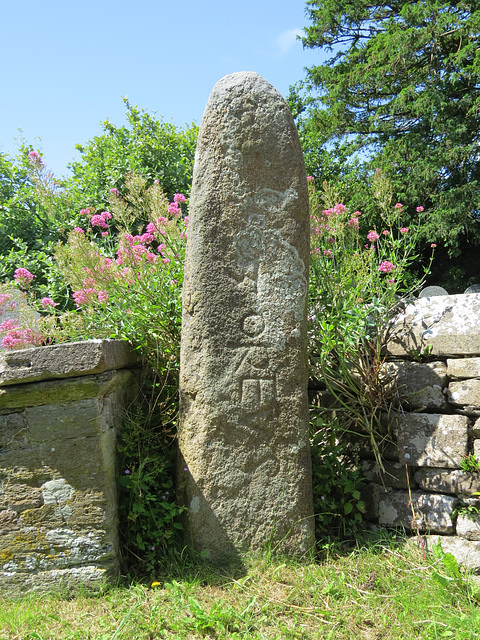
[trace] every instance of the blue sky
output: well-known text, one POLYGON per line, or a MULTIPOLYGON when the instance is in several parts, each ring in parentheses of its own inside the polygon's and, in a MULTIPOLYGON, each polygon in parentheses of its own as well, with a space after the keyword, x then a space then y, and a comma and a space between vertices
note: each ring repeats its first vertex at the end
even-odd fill
POLYGON ((78 2, 25 0, 17 3, 5 1, 1 10, 0 58, 2 65, 0 88, 0 150, 14 155, 19 147, 15 139, 21 137, 42 150, 46 164, 59 176, 66 174, 68 162, 80 156, 74 147, 101 133, 101 122, 107 119, 118 125, 123 124, 125 111, 122 97, 127 95, 130 102, 180 126, 193 122, 199 124, 209 93, 218 79, 234 71, 256 71, 286 96, 290 85, 304 77, 304 68, 318 63, 325 57, 319 50, 304 50, 296 37, 307 24, 304 0, 244 0, 240 2, 213 0, 139 0, 136 4, 122 0, 82 0, 78 2))

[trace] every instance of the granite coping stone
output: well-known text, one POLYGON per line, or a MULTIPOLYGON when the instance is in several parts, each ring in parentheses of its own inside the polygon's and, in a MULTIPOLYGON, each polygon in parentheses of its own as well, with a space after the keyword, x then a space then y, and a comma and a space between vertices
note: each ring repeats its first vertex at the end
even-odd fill
POLYGON ((388 339, 387 349, 390 355, 397 356, 410 356, 415 352, 420 355, 426 348, 431 356, 474 356, 480 354, 480 328, 477 320, 480 315, 480 294, 467 294, 440 296, 420 298, 407 304, 392 322, 391 330, 388 339))
POLYGON ((76 342, 19 350, 4 352, 0 354, 0 386, 20 384, 38 381, 83 376, 95 374, 136 365, 140 363, 139 355, 126 340, 94 339, 89 341, 76 342))

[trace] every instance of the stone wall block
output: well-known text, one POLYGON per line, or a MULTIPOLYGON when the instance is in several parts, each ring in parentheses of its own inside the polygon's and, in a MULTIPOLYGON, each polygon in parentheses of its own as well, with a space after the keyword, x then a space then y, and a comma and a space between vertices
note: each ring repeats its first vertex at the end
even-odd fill
MULTIPOLYGON (((131 370, 107 371, 86 377, 68 378, 73 369, 69 369, 66 380, 30 382, 2 387, 0 418, 0 579, 5 592, 12 596, 31 590, 97 588, 101 583, 118 575, 119 558, 117 519, 116 466, 116 435, 124 419, 126 409, 137 392, 136 376, 131 370)), ((109 366, 109 349, 99 346, 97 367, 109 366)))
MULTIPOLYGON (((360 472, 365 481, 369 483, 373 483, 377 485, 398 489, 408 488, 407 478, 405 466, 397 462, 392 462, 387 460, 383 460, 384 471, 383 472, 375 460, 362 460, 360 464, 360 472)), ((413 472, 410 468, 409 475, 410 486, 412 486, 413 480, 413 472)))
POLYGON ((478 322, 480 315, 480 294, 463 294, 459 295, 440 296, 420 298, 406 305, 393 321, 388 343, 386 348, 391 355, 411 357, 413 351, 420 355, 426 348, 431 356, 474 356, 480 354, 480 332, 478 322))
POLYGON ((413 519, 412 507, 408 491, 393 491, 380 498, 379 505, 379 524, 388 527, 404 527, 415 530, 418 526, 421 531, 428 531, 437 533, 448 534, 454 533, 454 526, 452 520, 452 514, 456 499, 451 496, 425 493, 416 491, 412 492, 412 499, 416 520, 413 519))
POLYGON ((451 382, 448 389, 448 400, 454 405, 465 409, 470 408, 477 411, 480 410, 480 379, 467 379, 469 380, 455 381, 451 382))
MULTIPOLYGON (((423 538, 424 545, 427 550, 432 551, 432 545, 436 544, 440 541, 442 549, 446 553, 452 553, 459 564, 470 570, 477 571, 480 567, 480 542, 467 540, 456 536, 451 536, 425 535, 423 538)), ((418 541, 414 538, 410 544, 418 545, 418 541)))
POLYGON ((414 477, 420 488, 427 491, 457 495, 471 495, 480 491, 480 474, 466 472, 458 469, 454 470, 440 469, 430 469, 424 468, 417 471, 414 477))
POLYGON ((456 531, 458 536, 465 539, 470 540, 480 541, 480 516, 475 516, 471 517, 464 514, 459 514, 457 518, 456 531))
POLYGON ((399 461, 414 466, 460 468, 461 462, 467 452, 468 438, 468 417, 459 415, 427 414, 419 414, 411 413, 399 416, 398 427, 398 439, 399 461))
POLYGON ((453 380, 472 378, 480 378, 480 357, 474 358, 464 358, 446 359, 448 377, 453 380))
POLYGON ((96 339, 87 341, 72 343, 53 345, 47 348, 43 347, 11 351, 0 353, 0 386, 52 379, 74 377, 97 374, 102 372, 120 369, 138 364, 139 360, 138 352, 132 349, 128 342, 120 340, 105 340, 96 339))
POLYGON ((379 484, 373 483, 364 484, 359 486, 359 490, 361 495, 361 498, 365 506, 365 512, 364 517, 370 521, 378 521, 379 515, 379 504, 382 497, 389 493, 392 489, 379 484))
POLYGON ((382 375, 394 385, 401 403, 406 404, 412 409, 445 410, 448 405, 444 393, 447 381, 446 365, 441 361, 428 363, 394 362, 382 364, 382 375))

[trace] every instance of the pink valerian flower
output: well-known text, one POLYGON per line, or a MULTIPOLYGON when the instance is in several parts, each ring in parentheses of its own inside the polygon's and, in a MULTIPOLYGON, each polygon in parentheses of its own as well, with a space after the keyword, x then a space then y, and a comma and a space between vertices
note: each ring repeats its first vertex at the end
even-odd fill
POLYGON ((419 213, 424 211, 424 207, 422 206, 418 206, 416 209, 417 213, 418 211, 419 213))
POLYGON ((400 233, 404 234, 409 232, 409 228, 405 227, 401 227, 403 228, 400 228, 400 233))
POLYGON ((315 180, 316 179, 312 176, 307 176, 307 180, 308 182, 312 182, 312 184, 315 180))
POLYGON ((54 302, 51 298, 47 297, 45 297, 41 299, 40 304, 45 308, 49 307, 53 307, 58 306, 58 303, 54 302))
POLYGON ((78 308, 79 307, 85 304, 91 304, 95 298, 97 293, 95 289, 91 288, 85 288, 74 292, 73 297, 78 308))
POLYGON ((13 329, 20 327, 20 325, 16 319, 9 319, 0 323, 0 331, 3 332, 11 331, 13 329))
POLYGON ((403 206, 403 204, 399 202, 397 202, 394 207, 394 208, 399 209, 401 209, 403 206))
POLYGON ((435 243, 431 243, 430 247, 432 248, 436 248, 437 246, 437 244, 435 243))
POLYGON ((186 197, 181 193, 176 193, 173 199, 175 203, 185 203, 186 201, 186 197))
POLYGON ((171 261, 171 259, 167 257, 163 257, 165 258, 162 258, 162 262, 166 264, 170 263, 171 261))
POLYGON ((73 230, 75 233, 83 234, 86 232, 80 227, 75 227, 73 230))
POLYGON ((34 165, 37 164, 42 164, 42 160, 40 156, 37 151, 33 150, 29 152, 28 156, 30 164, 34 165))
POLYGON ((382 261, 379 267, 378 268, 379 271, 385 273, 391 273, 395 268, 395 266, 389 261, 382 261))
POLYGON ((28 287, 32 281, 34 277, 27 269, 23 268, 17 268, 14 273, 14 280, 23 288, 28 287))
POLYGON ((179 215, 181 212, 181 210, 177 202, 171 202, 168 208, 168 213, 175 215, 179 215))
POLYGON ((376 231, 372 230, 371 229, 367 235, 367 239, 371 242, 374 242, 379 239, 380 236, 378 235, 376 231))
POLYGON ((86 208, 80 210, 80 215, 89 215, 90 213, 90 209, 86 208))
POLYGON ((96 214, 94 215, 93 215, 90 221, 92 227, 99 227, 104 229, 108 229, 108 225, 105 220, 102 216, 101 214, 96 214))
POLYGON ((158 252, 160 253, 166 249, 166 244, 162 243, 163 244, 158 245, 158 252))
POLYGON ((114 195, 119 197, 121 195, 119 190, 116 188, 111 188, 110 190, 110 194, 114 195))
POLYGON ((104 290, 100 290, 99 292, 98 290, 97 296, 98 302, 103 303, 107 301, 108 299, 108 292, 104 290))
POLYGON ((110 234, 109 233, 108 231, 104 231, 101 233, 102 237, 106 237, 110 234))
POLYGON ((92 227, 99 227, 104 229, 108 229, 108 225, 106 221, 112 218, 112 214, 107 211, 103 212, 92 216, 90 222, 92 227))
POLYGON ((345 212, 346 210, 346 206, 341 203, 339 203, 335 205, 333 211, 338 215, 345 212))
POLYGON ((388 230, 383 230, 382 233, 382 235, 386 236, 390 235, 390 231, 388 230))
POLYGON ((326 257, 333 257, 333 255, 332 251, 327 249, 328 250, 323 250, 323 255, 326 257))
POLYGON ((38 346, 42 344, 43 338, 41 334, 29 328, 22 328, 19 326, 10 329, 1 341, 1 346, 5 349, 20 349, 34 345, 34 346, 38 346))
POLYGON ((187 216, 189 215, 185 216, 184 221, 185 226, 189 225, 188 224, 189 216, 187 216))
POLYGON ((140 242, 143 244, 150 244, 154 239, 154 235, 151 233, 150 232, 146 232, 140 236, 140 238, 139 242, 140 242))
POLYGON ((359 222, 357 218, 353 217, 348 221, 347 225, 352 228, 357 229, 359 228, 359 222))
POLYGON ((154 223, 153 222, 149 222, 146 227, 146 232, 150 234, 154 234, 157 233, 157 229, 154 223))

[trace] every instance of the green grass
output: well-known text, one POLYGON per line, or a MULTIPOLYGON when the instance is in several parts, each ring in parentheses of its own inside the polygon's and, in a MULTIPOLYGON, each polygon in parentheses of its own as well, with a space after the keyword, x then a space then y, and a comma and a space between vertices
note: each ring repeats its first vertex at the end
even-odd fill
MULTIPOLYGON (((444 587, 434 580, 433 557, 425 559, 418 548, 390 539, 347 551, 334 546, 315 562, 300 563, 287 558, 263 559, 249 558, 244 571, 234 577, 201 565, 177 568, 168 575, 158 576, 159 585, 155 587, 141 585, 113 588, 101 595, 70 598, 32 595, 17 601, 2 599, 0 609, 0 639, 5 640, 148 640, 159 638, 194 639, 198 638, 301 639, 369 640, 434 639, 472 639, 480 637, 480 590, 469 575, 444 587)), ((438 564, 436 570, 444 573, 445 568, 438 564)))

